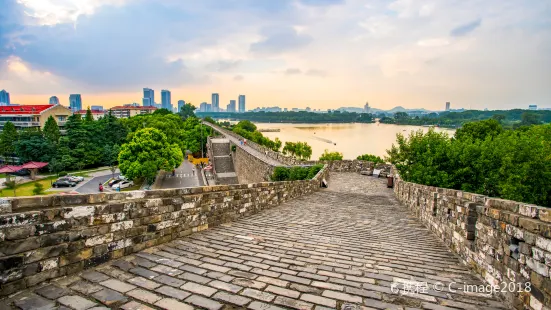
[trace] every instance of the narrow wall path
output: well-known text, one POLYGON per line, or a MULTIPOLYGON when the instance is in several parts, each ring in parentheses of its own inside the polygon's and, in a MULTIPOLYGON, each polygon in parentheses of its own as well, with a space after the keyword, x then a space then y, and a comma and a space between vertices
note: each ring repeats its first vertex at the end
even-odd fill
POLYGON ((474 285, 482 284, 442 243, 407 212, 405 207, 399 205, 391 190, 386 188, 383 180, 351 173, 333 173, 329 188, 270 209, 253 216, 134 254, 87 271, 79 275, 60 279, 31 291, 26 291, 0 303, 23 309, 52 309, 60 305, 75 309, 88 309, 101 306, 125 309, 190 309, 195 308, 216 309, 241 307, 258 310, 275 310, 283 308, 306 309, 507 309, 492 297, 462 291, 463 283, 474 285))

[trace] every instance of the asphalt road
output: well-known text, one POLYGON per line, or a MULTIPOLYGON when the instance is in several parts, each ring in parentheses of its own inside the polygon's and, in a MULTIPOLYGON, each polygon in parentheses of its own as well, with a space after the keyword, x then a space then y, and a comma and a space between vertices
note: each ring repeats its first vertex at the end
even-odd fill
MULTIPOLYGON (((83 193, 99 193, 99 183, 104 183, 111 178, 112 174, 96 177, 92 179, 76 189, 75 190, 76 192, 83 193)), ((120 173, 115 173, 115 177, 116 176, 120 175, 120 173)), ((105 185, 104 184, 104 188, 109 186, 105 185)))
POLYGON ((176 169, 175 176, 169 173, 163 181, 161 188, 165 189, 170 188, 197 187, 200 186, 198 173, 200 171, 196 171, 194 166, 189 161, 186 160, 176 169))

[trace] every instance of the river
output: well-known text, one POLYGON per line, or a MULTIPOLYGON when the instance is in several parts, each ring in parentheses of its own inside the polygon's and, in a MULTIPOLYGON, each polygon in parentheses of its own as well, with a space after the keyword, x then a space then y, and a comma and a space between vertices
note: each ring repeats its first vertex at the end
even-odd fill
MULTIPOLYGON (((382 157, 386 155, 386 152, 396 140, 396 134, 401 133, 408 136, 411 131, 419 130, 428 131, 427 127, 384 124, 375 123, 367 124, 360 123, 346 124, 302 124, 280 123, 255 123, 259 129, 280 129, 280 132, 263 132, 263 135, 272 139, 279 138, 284 144, 286 141, 295 142, 299 141, 306 142, 312 147, 312 159, 318 159, 325 149, 332 151, 337 151, 343 153, 345 159, 355 159, 358 155, 365 154, 374 154, 382 157)), ((452 136, 456 130, 443 128, 434 128, 439 132, 447 132, 452 136)))

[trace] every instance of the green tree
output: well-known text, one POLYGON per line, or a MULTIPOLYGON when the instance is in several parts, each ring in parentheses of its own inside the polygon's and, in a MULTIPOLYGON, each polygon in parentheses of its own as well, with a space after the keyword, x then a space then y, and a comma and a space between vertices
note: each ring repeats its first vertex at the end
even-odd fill
POLYGON ((163 116, 166 115, 173 114, 171 110, 170 112, 169 110, 165 108, 160 108, 162 109, 158 109, 154 111, 153 115, 159 115, 163 116))
POLYGON ((59 143, 60 133, 59 127, 53 116, 50 116, 45 123, 43 133, 45 138, 49 141, 55 144, 59 143))
POLYGON ((90 108, 89 106, 87 109, 87 110, 84 121, 87 122, 93 122, 94 120, 91 109, 90 108))
POLYGON ((285 145, 283 149, 283 153, 285 154, 289 154, 296 157, 301 160, 307 160, 311 158, 312 152, 312 148, 305 142, 285 142, 285 145))
POLYGON ((502 114, 494 114, 493 116, 492 114, 492 119, 493 119, 499 122, 500 123, 502 123, 506 118, 506 116, 502 114))
POLYGON ((245 120, 241 121, 234 127, 237 128, 238 128, 248 132, 255 132, 257 129, 256 125, 254 125, 251 121, 245 120))
POLYGON ((319 160, 321 161, 325 161, 342 160, 343 158, 343 154, 339 152, 329 152, 326 148, 324 152, 320 157, 319 160))
POLYGON ((540 124, 541 122, 541 117, 539 114, 532 112, 523 112, 521 116, 521 124, 524 125, 529 125, 540 124))
POLYGON ((369 154, 364 154, 357 157, 357 160, 369 161, 374 163, 375 165, 379 163, 384 163, 385 161, 380 157, 375 155, 369 154))
POLYGON ((190 103, 186 103, 181 109, 178 113, 183 120, 185 120, 191 117, 195 118, 196 117, 194 112, 196 109, 197 108, 190 103))
POLYGON ((35 161, 49 162, 55 155, 56 151, 56 147, 54 143, 48 140, 38 128, 29 128, 22 131, 19 136, 19 140, 15 144, 15 152, 22 162, 35 161))
POLYGON ((132 140, 122 146, 118 158, 120 170, 123 174, 131 179, 144 178, 151 183, 154 179, 158 170, 171 171, 180 165, 183 160, 183 153, 176 143, 170 144, 165 136, 160 130, 153 128, 146 128, 137 131, 133 136, 132 140))
POLYGON ((4 127, 0 136, 0 151, 3 157, 11 157, 15 155, 15 145, 18 138, 18 134, 17 130, 15 126, 12 122, 9 121, 4 124, 4 127))
POLYGON ((44 187, 40 182, 36 182, 34 185, 33 191, 33 195, 43 195, 44 193, 44 187))
POLYGON ((118 161, 118 157, 120 150, 120 149, 119 145, 114 144, 116 145, 106 145, 104 148, 103 156, 104 164, 108 166, 109 166, 110 169, 112 173, 112 177, 114 177, 114 174, 117 168, 118 161))
POLYGON ((497 136, 504 131, 502 127, 498 120, 492 119, 486 120, 466 123, 462 128, 457 129, 455 134, 455 138, 461 140, 469 139, 478 140, 484 140, 488 137, 493 138, 497 136))

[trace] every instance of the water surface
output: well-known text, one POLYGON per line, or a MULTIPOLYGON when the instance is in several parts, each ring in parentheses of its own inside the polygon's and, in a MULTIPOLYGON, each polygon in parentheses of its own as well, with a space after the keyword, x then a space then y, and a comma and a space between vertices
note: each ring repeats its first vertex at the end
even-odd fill
MULTIPOLYGON (((264 135, 272 139, 279 138, 284 144, 286 141, 295 142, 300 141, 308 143, 312 148, 312 159, 318 159, 325 149, 332 151, 337 151, 343 153, 345 159, 354 159, 359 155, 368 153, 384 157, 387 151, 396 140, 396 134, 401 133, 408 136, 411 131, 419 130, 428 131, 428 127, 412 126, 406 126, 374 123, 370 124, 363 124, 359 123, 351 124, 302 124, 280 123, 255 123, 259 129, 266 128, 277 128, 281 130, 280 132, 263 132, 264 135)), ((440 128, 434 128, 439 132, 447 132, 452 136, 456 130, 440 128)))

